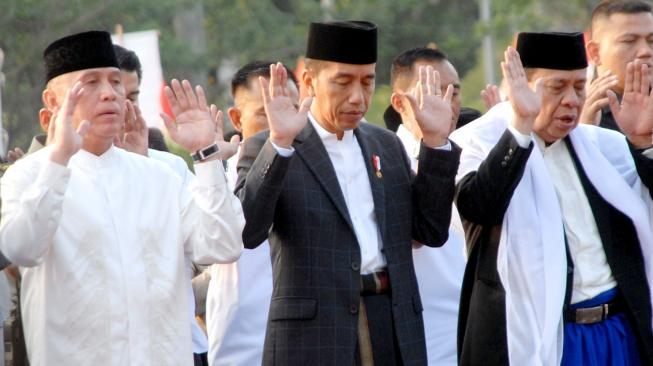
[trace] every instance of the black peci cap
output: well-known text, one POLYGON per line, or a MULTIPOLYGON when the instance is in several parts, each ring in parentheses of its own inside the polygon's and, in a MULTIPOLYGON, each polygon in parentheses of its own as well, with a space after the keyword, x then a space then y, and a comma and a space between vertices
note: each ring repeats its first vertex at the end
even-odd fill
POLYGON ((43 54, 43 58, 45 67, 46 83, 52 79, 60 75, 75 71, 93 68, 106 67, 114 67, 118 68, 118 63, 115 55, 112 41, 109 33, 102 31, 89 31, 68 36, 57 40, 50 44, 45 50, 43 54))
POLYGON ((523 32, 518 34, 516 49, 520 56, 522 64, 524 68, 541 68, 561 70, 574 70, 586 68, 588 65, 584 42, 583 34, 578 32, 572 33, 550 32, 552 33, 539 33, 523 32))
POLYGON ((310 24, 306 53, 306 57, 312 59, 330 61, 351 64, 371 64, 376 62, 377 58, 377 29, 376 25, 370 22, 362 21, 343 21, 337 22, 318 23, 314 22, 310 24))

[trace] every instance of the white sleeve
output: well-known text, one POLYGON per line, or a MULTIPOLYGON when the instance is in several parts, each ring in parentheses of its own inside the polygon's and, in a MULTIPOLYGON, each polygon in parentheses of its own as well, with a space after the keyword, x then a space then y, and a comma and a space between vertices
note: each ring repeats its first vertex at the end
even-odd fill
POLYGON ((39 170, 36 180, 32 182, 23 165, 18 165, 9 169, 1 181, 1 189, 2 209, 0 227, 0 251, 14 264, 24 267, 31 267, 40 264, 54 240, 54 236, 61 220, 64 195, 69 183, 71 172, 69 168, 46 159, 39 170))
POLYGON ((229 263, 237 260, 243 251, 242 232, 245 222, 240 200, 228 188, 225 172, 221 161, 217 160, 194 165, 196 177, 188 189, 182 188, 181 193, 182 198, 181 202, 182 212, 181 229, 186 255, 195 263, 208 265, 214 263, 229 263))
POLYGON ((289 149, 287 148, 280 147, 271 141, 270 142, 279 155, 286 158, 292 156, 294 152, 294 147, 291 146, 289 149))
POLYGON ((512 134, 521 148, 528 148, 530 144, 531 138, 531 136, 520 132, 515 128, 511 125, 510 126, 509 124, 508 129, 512 134))

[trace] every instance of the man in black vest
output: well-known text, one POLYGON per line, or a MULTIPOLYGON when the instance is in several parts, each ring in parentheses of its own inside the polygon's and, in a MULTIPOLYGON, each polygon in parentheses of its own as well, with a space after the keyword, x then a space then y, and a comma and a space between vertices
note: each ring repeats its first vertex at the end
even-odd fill
POLYGON ((459 324, 459 360, 462 365, 625 365, 653 363, 653 336, 651 328, 651 251, 653 247, 650 212, 652 199, 647 188, 653 184, 653 164, 651 158, 651 130, 653 126, 653 97, 649 94, 648 67, 644 64, 629 64, 622 104, 611 93, 611 108, 624 135, 590 125, 578 125, 578 119, 584 102, 587 64, 582 33, 520 33, 516 49, 508 48, 502 68, 509 87, 509 101, 498 105, 478 120, 452 134, 452 139, 463 148, 457 188, 457 206, 466 228, 469 259, 464 279, 459 324))

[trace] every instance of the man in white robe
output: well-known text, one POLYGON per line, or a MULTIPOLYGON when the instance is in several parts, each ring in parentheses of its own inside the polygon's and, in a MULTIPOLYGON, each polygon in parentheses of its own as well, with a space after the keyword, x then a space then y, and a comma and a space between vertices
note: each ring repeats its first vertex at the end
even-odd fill
POLYGON ((509 89, 509 102, 497 104, 484 116, 452 134, 452 140, 464 147, 458 177, 457 206, 467 232, 469 255, 461 298, 459 345, 460 364, 511 365, 593 365, 652 364, 653 336, 651 329, 652 232, 650 187, 653 183, 653 168, 650 149, 653 124, 653 97, 650 93, 646 65, 630 64, 626 92, 621 105, 611 93, 611 108, 626 137, 612 131, 578 123, 585 96, 587 62, 581 33, 519 33, 516 50, 508 47, 502 67, 509 89))
POLYGON ((124 91, 109 35, 105 32, 87 32, 59 39, 44 51, 48 84, 43 94, 44 103, 56 116, 49 129, 50 145, 20 161, 8 170, 2 181, 2 222, 0 226, 0 250, 22 270, 24 323, 31 365, 97 364, 112 365, 191 365, 191 335, 187 314, 185 255, 200 263, 230 262, 238 258, 242 249, 240 234, 244 223, 241 207, 228 190, 214 134, 215 130, 202 90, 198 87, 196 96, 189 83, 174 80, 166 92, 177 122, 165 116, 164 120, 173 140, 190 152, 200 151, 196 165, 197 187, 191 194, 183 188, 179 178, 163 164, 114 147, 112 142, 124 120, 125 106, 124 91))

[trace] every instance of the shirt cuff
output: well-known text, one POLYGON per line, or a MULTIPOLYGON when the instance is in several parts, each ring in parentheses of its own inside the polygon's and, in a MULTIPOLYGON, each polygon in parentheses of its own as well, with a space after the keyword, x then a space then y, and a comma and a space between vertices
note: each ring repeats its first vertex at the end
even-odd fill
POLYGON ((213 186, 219 186, 226 185, 226 177, 225 172, 222 161, 218 159, 214 160, 201 163, 194 164, 194 168, 196 179, 197 185, 206 187, 213 186))
POLYGON ((528 148, 530 145, 531 138, 530 134, 524 134, 520 132, 515 128, 512 126, 508 126, 508 130, 510 131, 520 147, 524 148, 528 148))
POLYGON ((271 141, 270 142, 271 144, 280 156, 287 158, 293 155, 295 150, 294 149, 291 145, 290 149, 280 147, 275 144, 271 141))
POLYGON ((653 148, 649 148, 642 152, 643 153, 641 154, 650 159, 653 159, 653 148))

